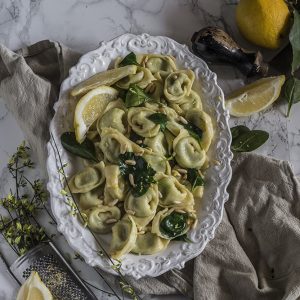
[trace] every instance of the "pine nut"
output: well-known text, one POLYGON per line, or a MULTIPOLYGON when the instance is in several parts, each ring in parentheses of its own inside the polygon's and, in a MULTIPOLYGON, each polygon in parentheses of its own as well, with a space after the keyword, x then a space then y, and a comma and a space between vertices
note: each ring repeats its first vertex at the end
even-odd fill
POLYGON ((135 187, 135 184, 133 174, 129 174, 129 181, 132 186, 135 187))
POLYGON ((129 165, 136 165, 136 161, 132 160, 125 160, 125 163, 129 165))
POLYGON ((188 121, 184 118, 181 116, 179 118, 182 123, 184 124, 188 124, 188 121))

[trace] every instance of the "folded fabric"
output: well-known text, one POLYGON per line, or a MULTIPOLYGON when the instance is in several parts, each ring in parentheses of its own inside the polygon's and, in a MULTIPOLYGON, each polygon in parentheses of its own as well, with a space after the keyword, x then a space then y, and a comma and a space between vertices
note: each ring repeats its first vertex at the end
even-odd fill
POLYGON ((70 67, 75 64, 80 56, 80 54, 65 47, 56 42, 45 40, 14 52, 8 49, 4 46, 0 44, 0 96, 4 101, 8 109, 16 119, 20 127, 23 131, 27 140, 33 149, 42 168, 44 169, 47 156, 46 145, 49 139, 49 124, 53 116, 53 106, 58 97, 60 84, 68 73, 70 67))
MULTIPOLYGON (((300 186, 291 169, 289 163, 253 154, 242 154, 235 156, 233 163, 233 177, 229 187, 230 200, 226 203, 222 224, 216 229, 215 237, 198 257, 187 263, 183 270, 172 270, 156 278, 144 278, 138 281, 128 278, 132 285, 143 294, 170 294, 181 293, 196 300, 233 299, 281 299, 292 300, 300 298, 300 186)), ((68 68, 77 62, 79 55, 56 42, 43 41, 15 53, 0 45, 0 95, 24 132, 33 150, 37 153, 41 165, 43 168, 47 155, 45 146, 49 138, 49 125, 53 112, 53 105, 57 98, 60 83, 67 74, 68 68)), ((112 281, 116 280, 108 275, 112 281)))

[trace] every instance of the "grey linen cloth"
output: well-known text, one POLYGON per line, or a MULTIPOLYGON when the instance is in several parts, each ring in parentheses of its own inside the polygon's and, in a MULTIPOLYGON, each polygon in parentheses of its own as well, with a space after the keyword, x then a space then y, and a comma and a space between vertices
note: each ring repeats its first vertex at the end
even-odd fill
MULTIPOLYGON (((215 237, 198 257, 187 263, 183 270, 172 270, 156 278, 145 278, 138 281, 128 278, 132 285, 143 294, 174 294, 179 292, 190 298, 199 300, 230 299, 282 299, 289 300, 300 299, 300 186, 287 162, 277 160, 252 154, 239 154, 233 160, 233 177, 228 190, 231 197, 226 204, 222 222, 216 231, 215 237)), ((19 123, 33 149, 37 154, 42 167, 47 156, 45 146, 49 138, 48 126, 53 114, 52 107, 57 98, 60 83, 67 74, 67 69, 77 61, 79 55, 73 52, 56 42, 43 41, 15 53, 0 45, 0 96, 19 123)), ((117 279, 110 277, 112 281, 117 279)))

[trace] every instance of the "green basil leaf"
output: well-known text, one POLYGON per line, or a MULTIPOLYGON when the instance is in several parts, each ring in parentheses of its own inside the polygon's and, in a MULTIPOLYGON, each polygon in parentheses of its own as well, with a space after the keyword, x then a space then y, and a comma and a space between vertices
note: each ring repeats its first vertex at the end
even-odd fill
POLYGON ((135 84, 134 84, 130 86, 126 94, 125 103, 125 104, 127 108, 140 105, 147 101, 151 100, 151 97, 146 93, 140 87, 135 84))
POLYGON ((284 89, 284 95, 286 99, 288 102, 288 107, 287 116, 289 116, 292 107, 294 103, 300 102, 300 80, 294 77, 291 77, 286 81, 284 89))
POLYGON ((296 11, 298 10, 294 10, 294 22, 292 27, 290 31, 289 38, 290 42, 292 46, 293 53, 292 70, 292 75, 300 66, 300 16, 299 12, 296 11))
POLYGON ((192 240, 188 238, 187 234, 183 234, 183 235, 178 236, 173 239, 174 240, 179 241, 183 241, 189 243, 193 243, 193 242, 192 240))
POLYGON ((121 67, 129 65, 135 65, 140 66, 137 62, 135 53, 132 52, 130 53, 126 56, 124 58, 119 64, 120 68, 121 67))
POLYGON ((186 230, 188 225, 187 222, 188 217, 187 214, 180 213, 175 211, 172 212, 172 213, 161 220, 160 225, 160 231, 167 237, 171 239, 182 235, 186 230))
POLYGON ((61 142, 63 147, 68 151, 73 154, 82 158, 83 158, 94 161, 94 162, 98 162, 98 160, 96 156, 95 148, 93 142, 86 138, 81 144, 77 142, 76 137, 74 132, 66 132, 61 135, 61 142))
POLYGON ((247 127, 242 125, 240 125, 230 128, 232 137, 232 141, 233 140, 239 136, 241 134, 245 132, 247 132, 251 130, 247 127))
POLYGON ((129 183, 129 174, 133 175, 135 185, 134 187, 130 185, 132 190, 132 194, 137 197, 144 195, 147 191, 151 184, 151 183, 155 183, 154 176, 156 173, 146 161, 143 157, 139 156, 135 156, 133 152, 128 152, 119 155, 119 164, 120 172, 129 183), (134 160, 136 164, 134 165, 126 164, 126 160, 134 160))
POLYGON ((250 152, 256 149, 266 142, 268 140, 269 136, 270 135, 266 132, 261 130, 251 130, 253 131, 248 131, 243 133, 237 137, 232 141, 231 147, 232 151, 239 152, 250 152))
POLYGON ((190 122, 186 123, 188 124, 180 123, 189 133, 189 134, 199 142, 201 141, 203 133, 203 131, 198 127, 192 123, 190 122))
POLYGON ((148 116, 148 119, 155 123, 156 124, 160 125, 160 129, 163 133, 165 131, 168 119, 168 118, 165 114, 161 113, 155 113, 148 116))
POLYGON ((189 168, 191 169, 187 169, 187 179, 190 183, 192 187, 192 191, 195 187, 200 186, 204 186, 204 180, 200 174, 199 173, 197 169, 189 168))

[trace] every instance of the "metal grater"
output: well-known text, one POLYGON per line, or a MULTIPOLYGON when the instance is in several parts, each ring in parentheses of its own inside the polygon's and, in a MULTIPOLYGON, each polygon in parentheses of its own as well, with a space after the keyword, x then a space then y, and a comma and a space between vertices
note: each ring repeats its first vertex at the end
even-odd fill
POLYGON ((29 277, 32 271, 36 271, 39 275, 44 283, 49 289, 55 299, 60 300, 97 300, 96 296, 93 293, 84 283, 75 272, 72 268, 62 256, 53 244, 50 242, 48 243, 43 243, 32 249, 24 255, 20 257, 11 265, 10 269, 16 278, 22 283, 29 277))

